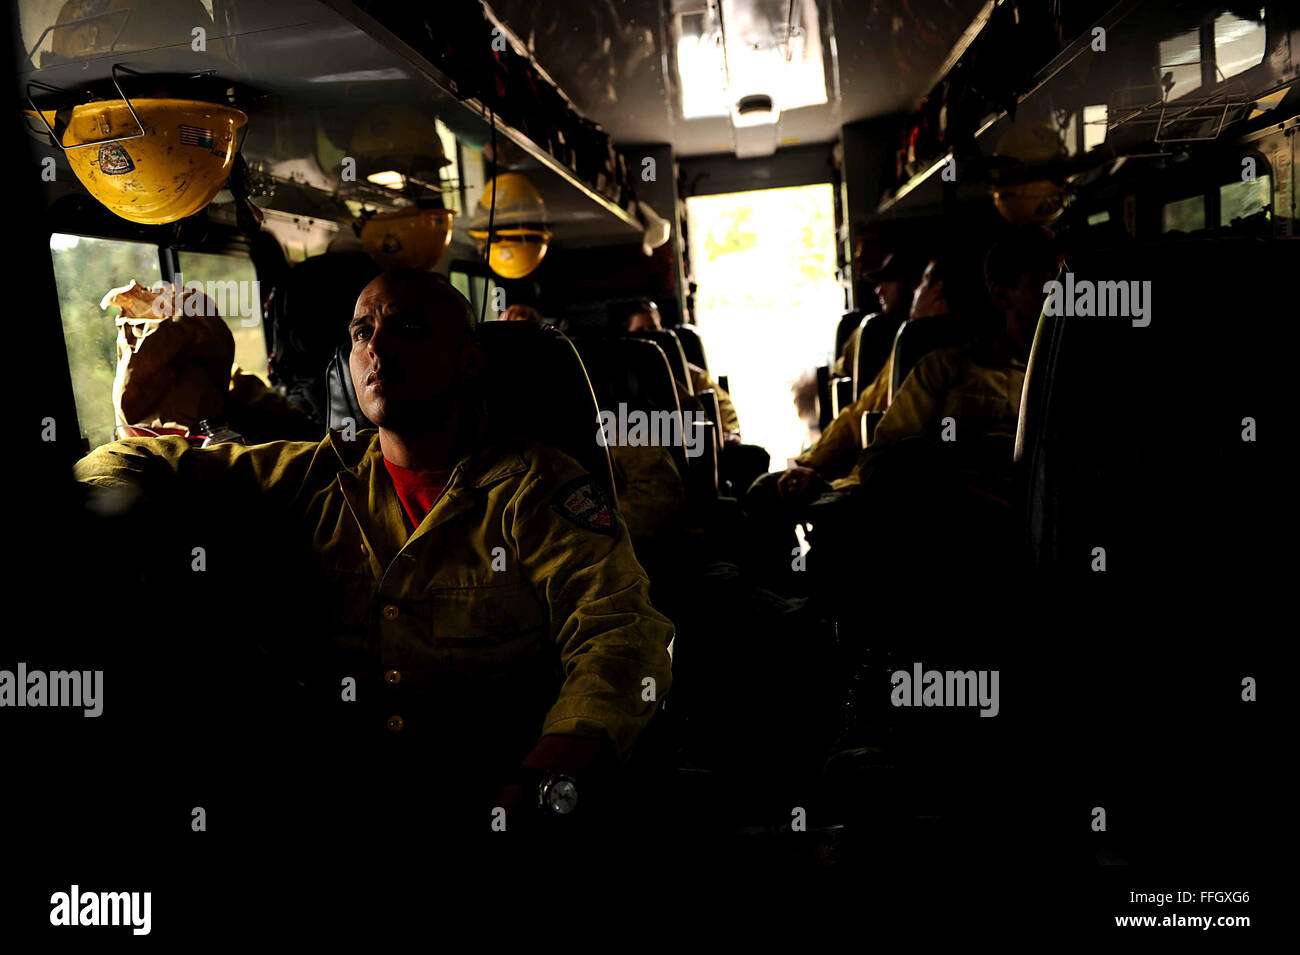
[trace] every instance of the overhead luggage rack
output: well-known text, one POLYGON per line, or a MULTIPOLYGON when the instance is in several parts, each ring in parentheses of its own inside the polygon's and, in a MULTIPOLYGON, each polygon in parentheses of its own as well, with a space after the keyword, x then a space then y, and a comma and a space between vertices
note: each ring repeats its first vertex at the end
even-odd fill
MULTIPOLYGON (((629 201, 621 206, 616 198, 630 198, 630 186, 619 177, 616 185, 586 181, 578 170, 606 166, 606 149, 585 149, 599 142, 613 148, 602 130, 573 111, 564 115, 584 135, 572 137, 571 151, 537 140, 501 114, 513 112, 502 102, 490 109, 491 96, 475 96, 473 82, 458 82, 414 46, 420 37, 394 32, 361 7, 344 0, 278 0, 274 4, 227 0, 212 21, 204 20, 206 49, 192 49, 190 28, 149 28, 132 18, 123 31, 108 30, 95 50, 72 58, 40 49, 67 33, 33 22, 22 51, 30 54, 18 63, 16 90, 21 97, 30 82, 71 91, 94 91, 108 84, 113 63, 149 76, 207 76, 247 95, 239 105, 251 117, 242 153, 284 203, 299 196, 301 208, 277 207, 283 212, 317 215, 334 208, 343 217, 343 203, 401 207, 403 194, 370 184, 341 180, 337 168, 314 170, 319 116, 343 126, 392 104, 408 104, 436 116, 460 142, 479 149, 496 139, 500 166, 529 176, 544 199, 558 242, 579 244, 627 243, 645 231, 629 201), (291 159, 311 167, 284 174, 279 167, 291 159)), ((36 97, 41 110, 62 105, 36 97)), ((65 191, 62 175, 51 191, 65 191)), ((504 95, 516 105, 513 86, 504 95)))
MULTIPOLYGON (((1108 108, 1111 119, 1107 126, 1108 132, 1129 124, 1155 124, 1154 143, 1206 141, 1217 139, 1233 112, 1251 106, 1255 101, 1239 82, 1228 83, 1220 70, 1216 68, 1220 84, 1212 93, 1202 96, 1183 96, 1174 101, 1168 99, 1172 81, 1119 87, 1108 108)), ((1152 69, 1158 80, 1171 74, 1173 67, 1161 65, 1152 69)), ((1176 64, 1180 68, 1200 66, 1199 62, 1176 64)))

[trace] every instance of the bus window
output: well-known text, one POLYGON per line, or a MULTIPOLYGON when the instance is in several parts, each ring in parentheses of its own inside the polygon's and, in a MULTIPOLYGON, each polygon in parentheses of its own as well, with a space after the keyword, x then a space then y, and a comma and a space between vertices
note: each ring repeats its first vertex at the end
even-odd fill
POLYGON ((49 240, 59 298, 61 318, 81 435, 93 448, 112 440, 115 421, 112 394, 117 362, 115 310, 101 309, 99 303, 109 290, 134 280, 146 286, 161 280, 159 251, 156 245, 54 233, 49 240))
POLYGON ((1237 75, 1258 64, 1264 59, 1266 35, 1264 21, 1244 20, 1230 13, 1223 13, 1216 18, 1214 24, 1214 43, 1216 64, 1224 79, 1237 75))
POLYGON ((1166 75, 1172 80, 1166 99, 1171 102, 1201 87, 1200 44, 1199 30, 1191 30, 1159 42, 1159 67, 1162 77, 1166 75))
POLYGON ((178 257, 179 269, 186 285, 197 283, 206 290, 232 333, 235 343, 235 361, 245 373, 255 375, 267 383, 267 348, 262 319, 262 295, 253 264, 249 258, 239 255, 200 253, 181 251, 178 257))
POLYGON ((1261 175, 1252 181, 1236 181, 1220 186, 1219 195, 1219 226, 1229 226, 1233 221, 1263 212, 1266 217, 1270 217, 1271 181, 1269 175, 1261 175))
POLYGON ((500 318, 501 311, 494 307, 498 300, 504 302, 505 298, 497 294, 498 284, 489 276, 485 286, 484 278, 480 275, 471 275, 462 271, 452 270, 448 276, 453 286, 469 299, 476 318, 482 314, 484 321, 494 321, 500 318), (486 310, 483 304, 485 293, 487 297, 486 310))
POLYGON ((1189 232, 1204 229, 1206 224, 1205 201, 1204 196, 1194 196, 1167 203, 1163 207, 1162 233, 1173 231, 1189 232))
POLYGON ((1084 150, 1089 151, 1104 144, 1106 137, 1109 118, 1109 110, 1107 104, 1084 106, 1082 113, 1083 124, 1084 150))

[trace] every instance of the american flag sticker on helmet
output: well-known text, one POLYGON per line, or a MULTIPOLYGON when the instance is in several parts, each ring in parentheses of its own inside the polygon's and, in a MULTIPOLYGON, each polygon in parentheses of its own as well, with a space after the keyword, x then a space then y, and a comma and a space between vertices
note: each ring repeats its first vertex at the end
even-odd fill
POLYGON ((181 123, 179 127, 179 138, 182 145, 200 147, 210 149, 214 146, 215 139, 213 130, 181 123))

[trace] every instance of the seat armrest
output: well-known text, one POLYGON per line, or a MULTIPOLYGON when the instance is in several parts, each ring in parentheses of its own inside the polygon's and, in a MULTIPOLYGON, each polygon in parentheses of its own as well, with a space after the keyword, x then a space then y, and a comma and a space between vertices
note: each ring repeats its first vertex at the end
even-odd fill
POLYGON ((873 439, 876 428, 886 412, 880 411, 867 411, 862 416, 860 424, 861 431, 860 432, 861 446, 864 448, 868 447, 873 439))
POLYGON ((853 381, 851 377, 841 376, 833 379, 831 383, 832 419, 853 403, 853 381))

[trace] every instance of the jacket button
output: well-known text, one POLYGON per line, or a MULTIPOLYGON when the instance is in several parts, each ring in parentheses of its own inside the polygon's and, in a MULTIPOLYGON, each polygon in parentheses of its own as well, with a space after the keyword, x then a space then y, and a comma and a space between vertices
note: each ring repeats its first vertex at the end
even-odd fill
POLYGON ((388 730, 392 732, 398 732, 402 730, 404 726, 404 721, 402 717, 396 715, 388 718, 387 723, 388 730))
POLYGON ((401 680, 401 672, 395 669, 391 669, 385 672, 384 677, 385 681, 390 684, 398 684, 401 680))
POLYGON ((385 620, 391 621, 397 619, 400 613, 399 608, 395 605, 390 604, 383 607, 382 614, 385 620))

